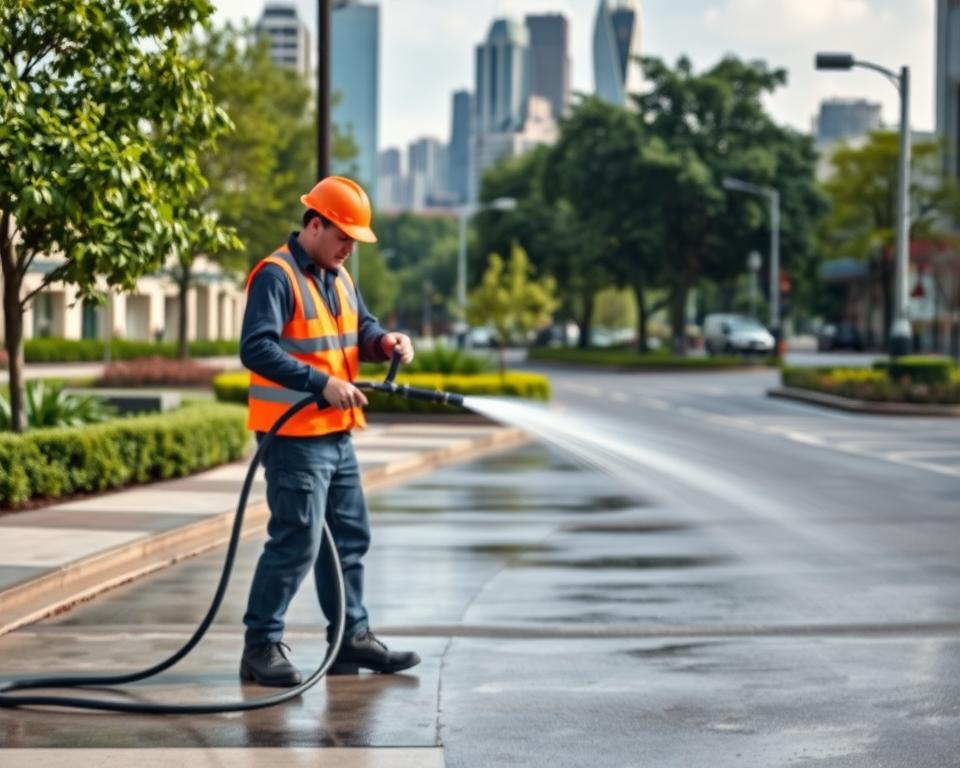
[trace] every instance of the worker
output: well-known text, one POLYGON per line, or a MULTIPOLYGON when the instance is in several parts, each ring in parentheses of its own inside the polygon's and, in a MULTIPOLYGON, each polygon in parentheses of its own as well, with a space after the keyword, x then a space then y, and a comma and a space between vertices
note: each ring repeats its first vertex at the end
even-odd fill
POLYGON ((360 470, 351 440, 351 431, 365 427, 365 394, 354 385, 361 361, 386 361, 396 353, 405 364, 415 355, 408 335, 385 331, 367 309, 344 264, 358 242, 375 242, 369 198, 357 182, 333 175, 320 181, 300 200, 306 207, 301 232, 293 232, 284 245, 255 265, 246 283, 247 299, 240 344, 241 363, 251 371, 248 404, 248 427, 262 436, 289 407, 311 393, 321 394, 324 402, 301 410, 281 428, 263 457, 269 510, 268 537, 257 564, 244 617, 245 645, 240 666, 240 679, 281 687, 295 686, 303 680, 282 640, 287 607, 308 571, 313 570, 321 609, 326 617, 330 642, 337 609, 337 597, 331 559, 321 544, 324 519, 328 524, 341 561, 345 590, 344 639, 329 674, 356 674, 361 668, 384 673, 398 672, 420 663, 417 653, 391 651, 371 632, 363 597, 363 558, 370 544, 368 513, 362 490, 360 470))

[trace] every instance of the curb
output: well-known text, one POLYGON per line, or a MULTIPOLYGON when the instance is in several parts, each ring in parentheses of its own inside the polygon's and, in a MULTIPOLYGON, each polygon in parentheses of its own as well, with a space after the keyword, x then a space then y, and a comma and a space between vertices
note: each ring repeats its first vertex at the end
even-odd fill
MULTIPOLYGON (((235 508, 188 524, 146 536, 131 542, 79 559, 20 583, 0 592, 0 636, 65 610, 113 588, 225 544, 229 539, 235 516, 235 508)), ((526 443, 531 438, 519 428, 504 427, 488 435, 471 439, 468 445, 450 446, 424 451, 414 458, 370 469, 363 473, 363 492, 370 494, 398 485, 445 465, 467 461, 526 443)), ((269 515, 266 501, 249 504, 246 511, 241 536, 262 532, 269 515)))
POLYGON ((770 397, 792 400, 857 413, 880 415, 940 417, 960 417, 960 406, 940 405, 932 405, 892 402, 865 401, 793 387, 782 387, 767 390, 766 394, 770 397))

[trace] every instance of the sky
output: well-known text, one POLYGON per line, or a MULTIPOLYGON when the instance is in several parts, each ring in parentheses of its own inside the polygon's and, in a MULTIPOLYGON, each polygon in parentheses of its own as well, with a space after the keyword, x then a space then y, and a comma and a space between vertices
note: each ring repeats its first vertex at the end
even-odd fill
MULTIPOLYGON (((842 51, 898 71, 903 64, 911 68, 911 124, 915 130, 933 130, 935 121, 935 0, 637 0, 641 10, 641 52, 673 61, 686 54, 698 69, 708 68, 728 52, 747 60, 761 59, 788 72, 788 83, 767 101, 775 120, 808 132, 821 99, 833 97, 865 98, 882 103, 883 122, 894 125, 899 122, 899 98, 894 87, 879 74, 859 68, 848 72, 817 72, 812 65, 816 51, 842 51)), ((484 40, 492 19, 506 15, 521 21, 526 13, 562 13, 568 18, 572 82, 574 91, 593 92, 592 33, 598 0, 381 0, 380 147, 404 146, 423 135, 449 139, 452 91, 465 88, 472 90, 474 47, 484 40)), ((214 0, 217 10, 213 22, 255 20, 263 9, 263 0, 214 0)), ((294 0, 312 35, 316 24, 316 0, 294 0)))

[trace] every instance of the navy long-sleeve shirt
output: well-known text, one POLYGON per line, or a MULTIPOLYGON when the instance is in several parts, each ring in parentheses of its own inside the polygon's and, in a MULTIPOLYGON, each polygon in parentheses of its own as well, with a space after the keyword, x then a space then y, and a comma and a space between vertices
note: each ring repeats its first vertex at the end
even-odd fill
MULTIPOLYGON (((281 348, 279 341, 282 330, 292 316, 295 302, 293 289, 285 272, 275 264, 267 264, 255 276, 250 286, 241 332, 240 355, 242 364, 252 371, 288 389, 318 393, 326 386, 329 375, 293 357, 281 348)), ((289 236, 287 244, 300 269, 316 286, 320 295, 335 316, 340 314, 338 297, 334 286, 339 270, 323 270, 316 265, 300 245, 295 231, 289 236)), ((377 320, 368 310, 357 286, 358 340, 360 360, 380 362, 389 359, 380 346, 385 332, 377 320)))

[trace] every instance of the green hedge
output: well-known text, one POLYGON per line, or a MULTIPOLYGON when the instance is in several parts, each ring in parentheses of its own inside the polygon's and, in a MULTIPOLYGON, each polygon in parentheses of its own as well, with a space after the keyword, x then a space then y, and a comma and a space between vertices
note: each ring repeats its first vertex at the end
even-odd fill
MULTIPOLYGON (((104 342, 100 340, 71 340, 51 337, 26 340, 24 344, 24 359, 29 363, 78 362, 98 362, 104 359, 104 342)), ((119 339, 113 339, 110 343, 111 360, 129 360, 143 357, 158 356, 169 358, 177 358, 176 344, 171 342, 148 342, 119 339)), ((208 357, 238 355, 239 351, 239 341, 235 340, 211 341, 207 340, 189 341, 188 346, 191 357, 208 357)))
POLYGON ((923 383, 932 385, 947 384, 950 380, 953 369, 953 363, 949 358, 938 357, 904 356, 873 366, 886 371, 892 380, 899 381, 906 379, 914 383, 923 383))
POLYGON ((22 434, 0 434, 0 506, 7 507, 38 497, 55 497, 75 493, 101 491, 126 485, 182 476, 242 457, 249 440, 244 408, 229 404, 206 403, 188 405, 170 413, 120 419, 102 424, 79 427, 32 430, 22 434))
MULTIPOLYGON (((545 376, 529 373, 509 372, 502 377, 498 374, 456 375, 432 374, 400 374, 396 379, 398 383, 420 388, 448 391, 465 395, 518 397, 539 400, 550 400, 550 382, 545 376)), ((413 400, 377 392, 366 392, 370 405, 365 409, 369 412, 396 413, 463 413, 465 409, 413 400)), ((213 386, 217 399, 225 402, 246 403, 249 383, 249 374, 245 372, 221 374, 214 379, 213 386)))
POLYGON ((665 352, 654 352, 643 354, 623 348, 532 348, 528 354, 528 361, 555 362, 592 365, 616 368, 664 370, 674 369, 693 370, 702 369, 711 370, 743 367, 745 364, 754 365, 778 365, 776 358, 750 358, 749 363, 741 356, 694 357, 672 354, 665 352))
POLYGON ((782 381, 785 386, 807 389, 859 400, 886 402, 905 402, 923 404, 960 404, 960 369, 947 369, 947 380, 930 382, 902 376, 896 379, 891 371, 875 365, 874 369, 814 368, 783 368, 782 381))

